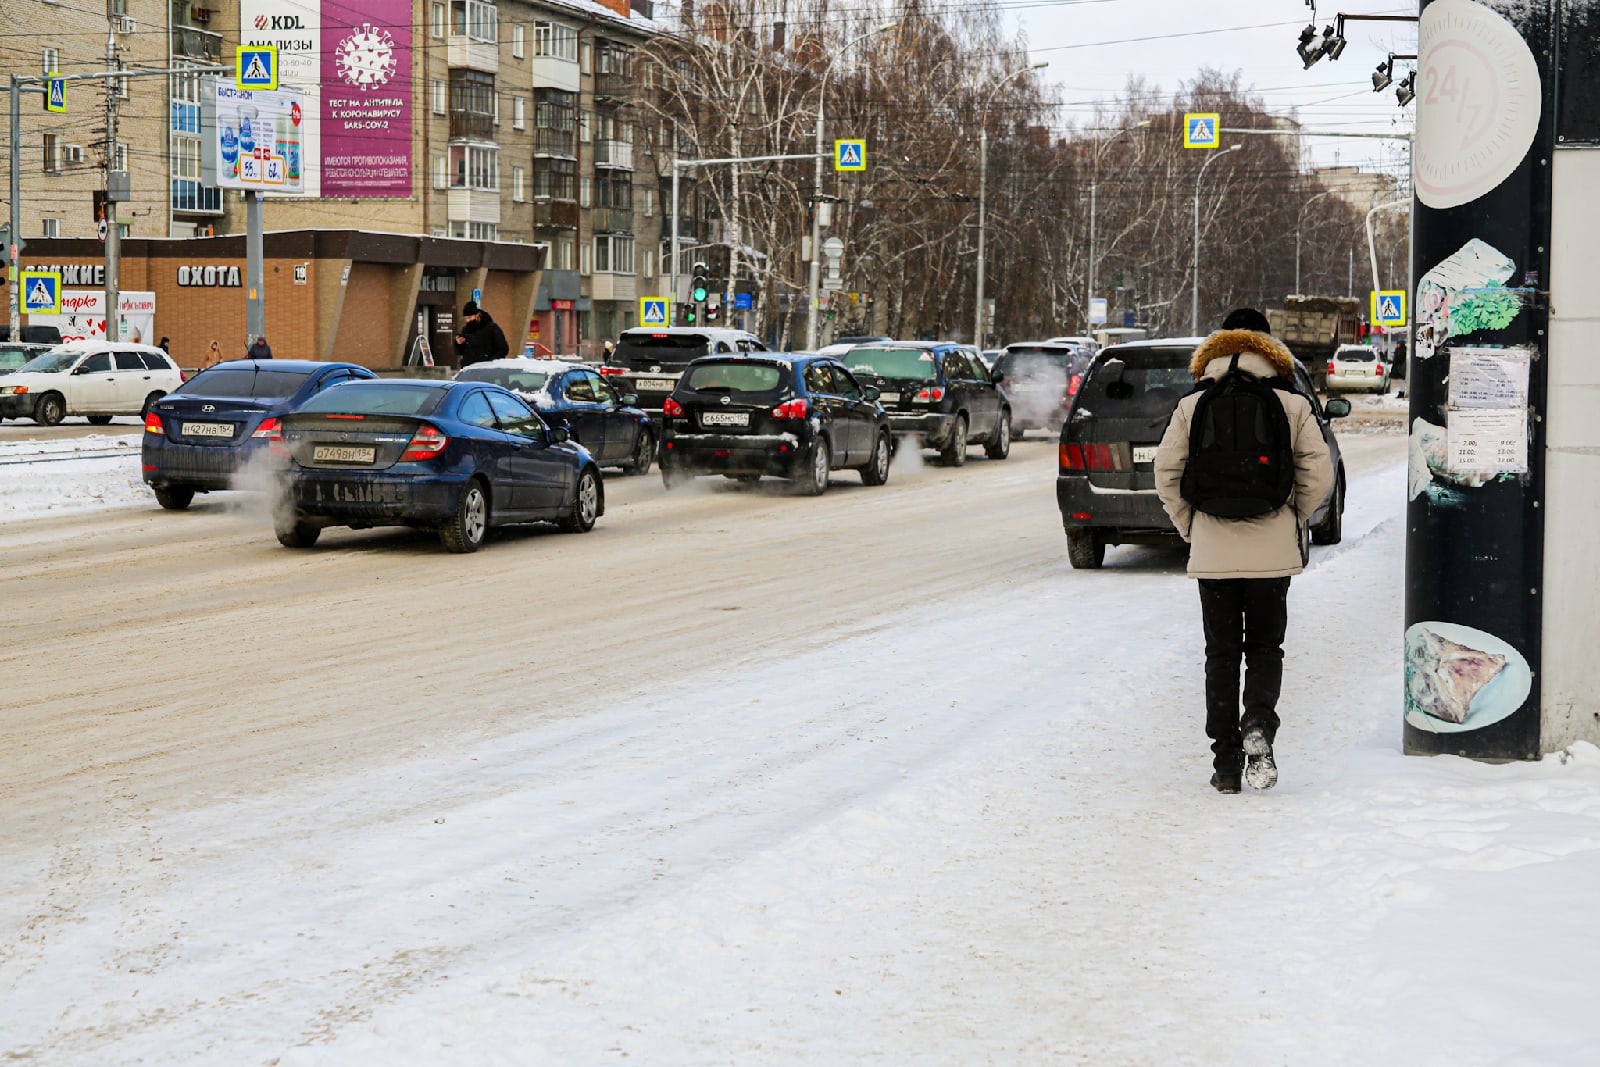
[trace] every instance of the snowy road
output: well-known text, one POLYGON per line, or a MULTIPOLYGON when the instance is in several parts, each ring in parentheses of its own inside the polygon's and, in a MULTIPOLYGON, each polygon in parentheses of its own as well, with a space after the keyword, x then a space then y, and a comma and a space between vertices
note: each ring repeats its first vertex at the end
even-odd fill
POLYGON ((184 515, 131 505, 0 524, 6 610, 30 629, 0 650, 9 705, 0 721, 0 1057, 38 1063, 1349 1063, 1588 1063, 1598 1034, 1586 1008, 1600 858, 1600 752, 1506 768, 1397 755, 1405 439, 1350 434, 1346 544, 1321 550, 1293 593, 1279 788, 1264 796, 1215 796, 1200 728, 1197 604, 1175 551, 1113 548, 1103 573, 1069 569, 1051 492, 1053 446, 1024 441, 1007 463, 897 470, 885 490, 862 489, 848 475, 818 501, 716 488, 665 497, 657 480, 608 479, 611 509, 593 535, 515 532, 467 558, 407 532, 332 532, 309 554, 279 549, 253 501, 214 497, 184 515))

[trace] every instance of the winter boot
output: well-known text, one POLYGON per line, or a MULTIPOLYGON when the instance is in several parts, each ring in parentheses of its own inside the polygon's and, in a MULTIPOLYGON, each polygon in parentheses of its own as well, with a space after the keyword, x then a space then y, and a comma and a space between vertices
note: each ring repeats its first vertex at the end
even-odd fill
POLYGON ((1241 775, 1237 772, 1215 771, 1210 779, 1210 785, 1220 793, 1225 794, 1237 794, 1241 792, 1241 775))
POLYGON ((1277 783, 1278 775, 1271 744, 1261 727, 1250 727, 1243 735, 1242 746, 1246 755, 1245 779, 1254 790, 1263 791, 1271 788, 1277 783))

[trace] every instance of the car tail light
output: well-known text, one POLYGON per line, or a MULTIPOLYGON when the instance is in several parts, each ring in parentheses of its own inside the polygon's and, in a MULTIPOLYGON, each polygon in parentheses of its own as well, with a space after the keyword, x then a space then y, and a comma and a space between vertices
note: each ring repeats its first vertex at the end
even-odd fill
POLYGON ((1375 370, 1376 376, 1383 376, 1384 372, 1383 364, 1380 362, 1375 364, 1375 370))
POLYGON ((663 415, 674 417, 682 416, 684 411, 680 403, 670 396, 665 399, 663 406, 663 415))
POLYGON ((1113 471, 1126 470, 1127 466, 1122 459, 1124 448, 1109 444, 1060 444, 1059 465, 1063 470, 1090 470, 1113 471))
POLYGON ((180 382, 187 382, 192 376, 189 372, 180 368, 180 382))
POLYGON ((942 401, 944 397, 944 391, 942 387, 932 386, 923 388, 919 390, 915 397, 915 402, 930 403, 942 401))
POLYGON ((1332 375, 1336 373, 1334 361, 1330 361, 1328 364, 1327 371, 1328 374, 1332 375))
POLYGON ((1092 520, 1092 513, 1080 512, 1073 512, 1070 517, 1075 520, 1086 521, 1092 520))
POLYGON ((1082 384, 1082 374, 1072 374, 1069 380, 1067 391, 1067 395, 1075 398, 1082 384))
POLYGON ((164 427, 161 419, 159 415, 153 411, 146 414, 144 420, 144 429, 146 433, 151 433, 160 434, 164 433, 164 427))
POLYGON ((602 365, 598 368, 598 372, 603 376, 613 376, 627 373, 626 368, 602 365))
POLYGON ((276 417, 264 418, 252 434, 252 438, 271 442, 282 443, 281 424, 276 417))
POLYGON ((1059 449, 1059 465, 1062 470, 1085 470, 1081 447, 1076 444, 1060 444, 1059 449))
POLYGON ((436 457, 448 446, 449 438, 437 428, 429 424, 423 424, 414 434, 401 457, 401 462, 431 459, 436 457))
POLYGON ((804 398, 797 398, 788 401, 772 409, 770 413, 774 419, 803 419, 807 417, 808 411, 808 401, 804 398))

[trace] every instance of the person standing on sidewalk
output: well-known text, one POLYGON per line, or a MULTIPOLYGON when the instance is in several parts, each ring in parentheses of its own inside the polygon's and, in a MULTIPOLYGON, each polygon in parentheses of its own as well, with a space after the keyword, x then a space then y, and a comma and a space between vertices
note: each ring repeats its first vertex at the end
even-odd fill
POLYGON ((475 363, 506 357, 509 353, 509 346, 505 336, 499 325, 474 301, 468 300, 463 309, 464 324, 456 338, 456 347, 460 365, 464 367, 475 363))
MULTIPOLYGON (((1294 356, 1272 336, 1265 315, 1253 308, 1235 309, 1196 349, 1189 369, 1204 387, 1180 400, 1157 451, 1155 469, 1158 494, 1177 531, 1191 547, 1187 573, 1198 580, 1205 640, 1206 731, 1213 753, 1212 786, 1222 793, 1239 793, 1242 776, 1255 789, 1269 789, 1278 779, 1273 747, 1280 721, 1276 709, 1281 689, 1289 580, 1302 571, 1306 559, 1309 518, 1334 486, 1330 453, 1308 399, 1293 389, 1294 356), (1283 457, 1259 456, 1260 463, 1292 463, 1292 483, 1275 506, 1265 502, 1259 515, 1223 518, 1192 500, 1195 482, 1184 477, 1196 447, 1192 435, 1199 403, 1233 370, 1254 378, 1245 391, 1271 384, 1264 402, 1278 401, 1287 420, 1283 457), (1241 716, 1241 657, 1244 664, 1243 711, 1241 716)), ((1202 414, 1202 423, 1216 416, 1202 414)))

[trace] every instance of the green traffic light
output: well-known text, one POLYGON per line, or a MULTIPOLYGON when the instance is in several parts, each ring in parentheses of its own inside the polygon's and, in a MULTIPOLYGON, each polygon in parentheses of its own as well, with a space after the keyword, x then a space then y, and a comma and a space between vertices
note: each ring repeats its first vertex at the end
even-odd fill
POLYGON ((698 303, 706 301, 708 294, 707 288, 701 287, 697 287, 692 290, 692 299, 698 303))

